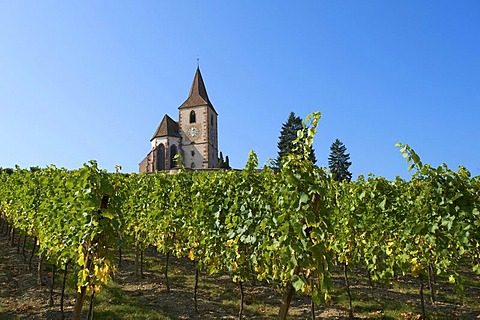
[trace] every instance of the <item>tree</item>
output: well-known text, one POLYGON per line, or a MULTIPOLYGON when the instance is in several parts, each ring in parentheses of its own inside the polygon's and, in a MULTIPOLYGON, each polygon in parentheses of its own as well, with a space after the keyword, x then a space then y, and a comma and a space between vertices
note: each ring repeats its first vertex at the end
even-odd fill
POLYGON ((345 145, 337 138, 332 144, 330 148, 330 154, 328 158, 328 165, 334 179, 338 181, 342 181, 344 180, 351 181, 352 175, 348 170, 351 164, 350 159, 350 154, 347 154, 345 145))
POLYGON ((231 169, 231 168, 229 164, 229 156, 227 155, 224 161, 223 154, 222 152, 221 152, 220 151, 220 156, 218 160, 218 168, 225 169, 231 169))
POLYGON ((231 168, 229 164, 229 156, 227 155, 225 159, 225 162, 224 167, 227 169, 231 169, 231 168))
POLYGON ((220 154, 218 161, 218 166, 219 168, 223 168, 224 164, 224 159, 223 154, 221 151, 220 154))
MULTIPOLYGON (((297 138, 297 131, 302 129, 302 120, 300 117, 296 116, 294 112, 291 112, 287 121, 282 126, 280 134, 279 141, 277 145, 279 149, 277 159, 273 162, 277 168, 281 167, 282 158, 293 151, 294 147, 293 141, 297 138)), ((310 160, 314 163, 316 163, 316 159, 313 148, 312 149, 310 155, 310 160)), ((297 152, 302 152, 300 148, 297 152)))

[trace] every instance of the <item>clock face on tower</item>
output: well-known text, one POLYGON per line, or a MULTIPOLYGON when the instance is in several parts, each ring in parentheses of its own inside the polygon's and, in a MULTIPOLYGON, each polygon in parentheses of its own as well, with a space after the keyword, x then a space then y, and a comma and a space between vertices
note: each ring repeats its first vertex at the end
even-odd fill
POLYGON ((197 138, 199 134, 199 129, 197 127, 194 126, 190 127, 187 131, 188 135, 192 138, 197 138))

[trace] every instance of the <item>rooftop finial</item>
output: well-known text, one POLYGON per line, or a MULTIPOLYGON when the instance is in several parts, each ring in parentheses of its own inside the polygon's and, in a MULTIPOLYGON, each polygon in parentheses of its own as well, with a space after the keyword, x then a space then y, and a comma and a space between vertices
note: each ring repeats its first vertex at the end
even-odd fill
POLYGON ((199 57, 197 54, 197 68, 199 68, 199 57))

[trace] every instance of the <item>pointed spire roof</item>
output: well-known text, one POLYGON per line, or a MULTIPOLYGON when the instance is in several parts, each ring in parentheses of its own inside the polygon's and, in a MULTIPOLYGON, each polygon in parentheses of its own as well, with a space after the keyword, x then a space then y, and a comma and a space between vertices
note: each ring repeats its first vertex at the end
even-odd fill
POLYGON ((197 68, 188 98, 186 100, 178 109, 200 106, 209 106, 216 112, 208 97, 206 89, 199 67, 197 65, 197 68))
POLYGON ((171 118, 167 115, 165 115, 162 120, 155 133, 151 139, 150 141, 158 137, 164 137, 169 136, 180 137, 178 123, 171 118))

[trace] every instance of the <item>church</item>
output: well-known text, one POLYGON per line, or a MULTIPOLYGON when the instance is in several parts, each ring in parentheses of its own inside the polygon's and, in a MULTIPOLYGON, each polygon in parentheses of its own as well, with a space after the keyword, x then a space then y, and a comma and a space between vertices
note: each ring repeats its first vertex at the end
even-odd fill
POLYGON ((206 89, 199 67, 197 68, 188 97, 178 108, 178 122, 167 115, 164 116, 150 141, 152 146, 148 155, 139 163, 139 172, 145 172, 149 173, 162 170, 174 170, 180 166, 175 160, 175 155, 180 154, 185 168, 194 169, 203 169, 218 168, 218 138, 217 113, 208 97, 206 89))

